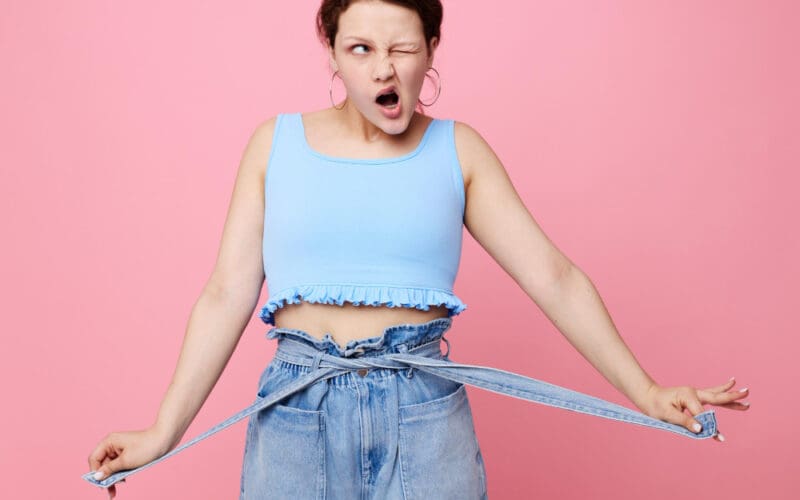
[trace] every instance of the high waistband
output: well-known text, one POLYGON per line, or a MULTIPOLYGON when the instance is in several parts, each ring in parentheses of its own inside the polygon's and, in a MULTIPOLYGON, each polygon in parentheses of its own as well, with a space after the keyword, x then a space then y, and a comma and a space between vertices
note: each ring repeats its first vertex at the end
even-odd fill
POLYGON ((281 329, 270 329, 273 338, 283 334, 301 334, 281 337, 276 355, 311 369, 267 395, 260 394, 254 403, 198 436, 159 458, 137 468, 117 472, 100 481, 95 480, 90 472, 82 476, 86 481, 101 487, 107 487, 134 473, 151 466, 169 457, 227 427, 319 381, 364 368, 417 369, 454 381, 475 386, 500 394, 572 411, 672 432, 695 439, 706 439, 717 435, 717 425, 714 410, 708 410, 693 416, 702 426, 702 432, 694 433, 682 426, 657 419, 635 410, 592 396, 522 375, 490 367, 457 363, 446 358, 438 359, 441 335, 450 325, 452 318, 438 318, 422 325, 401 325, 388 328, 382 338, 396 338, 391 335, 397 332, 432 332, 433 338, 421 344, 410 346, 403 342, 376 342, 373 338, 353 341, 343 350, 337 346, 339 353, 350 353, 344 356, 329 354, 325 347, 326 341, 336 345, 329 337, 317 344, 304 339, 301 330, 281 329), (358 352, 359 342, 363 343, 364 352, 358 352), (366 346, 371 344, 371 353, 366 346))
POLYGON ((443 337, 452 325, 452 317, 439 317, 424 323, 415 323, 399 324, 386 327, 381 334, 376 336, 348 341, 343 348, 327 333, 320 339, 313 336, 303 330, 289 328, 275 327, 269 330, 265 336, 269 339, 277 339, 279 347, 283 341, 290 339, 304 343, 332 356, 344 357, 363 356, 375 356, 399 351, 401 345, 409 350, 417 346, 435 341, 440 338, 446 342, 449 348, 449 342, 443 337))

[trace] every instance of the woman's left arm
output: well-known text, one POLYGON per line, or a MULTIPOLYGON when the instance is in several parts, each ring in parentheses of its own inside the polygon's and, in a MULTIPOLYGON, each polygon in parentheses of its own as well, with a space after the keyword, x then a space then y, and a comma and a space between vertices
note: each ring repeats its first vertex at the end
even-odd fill
POLYGON ((467 181, 466 190, 465 225, 470 233, 540 308, 571 344, 613 385, 624 394, 645 414, 700 432, 692 426, 698 422, 692 417, 704 411, 704 403, 740 410, 748 410, 749 404, 735 401, 749 395, 749 391, 728 392, 736 382, 732 379, 718 386, 700 389, 688 386, 662 387, 645 372, 619 334, 597 290, 587 275, 573 263, 550 241, 524 205, 499 159, 478 132, 462 122, 456 122, 455 137, 458 156, 467 181), (692 415, 686 415, 683 409, 688 409, 692 415))

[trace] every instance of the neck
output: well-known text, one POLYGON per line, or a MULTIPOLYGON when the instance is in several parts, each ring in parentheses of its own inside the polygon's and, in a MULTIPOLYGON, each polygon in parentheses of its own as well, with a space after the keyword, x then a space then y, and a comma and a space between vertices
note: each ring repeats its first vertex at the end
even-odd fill
POLYGON ((355 136, 370 144, 382 141, 386 141, 391 142, 400 141, 408 135, 407 133, 418 120, 418 114, 415 112, 405 128, 394 133, 388 133, 373 123, 361 113, 349 99, 345 99, 345 105, 339 110, 334 110, 343 126, 355 136))

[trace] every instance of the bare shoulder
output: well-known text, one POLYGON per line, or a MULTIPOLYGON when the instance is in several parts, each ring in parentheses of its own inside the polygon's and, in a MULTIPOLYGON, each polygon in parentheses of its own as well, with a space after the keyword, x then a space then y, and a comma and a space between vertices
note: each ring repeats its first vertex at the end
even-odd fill
POLYGON ((277 114, 264 120, 256 125, 249 139, 242 158, 242 168, 251 169, 256 170, 260 177, 263 179, 267 169, 268 160, 272 147, 272 143, 275 130, 277 123, 277 114))
POLYGON ((457 155, 462 168, 462 172, 465 182, 465 187, 468 191, 474 178, 492 171, 505 170, 492 148, 479 132, 469 124, 455 120, 454 125, 454 132, 457 155))
POLYGON ((470 182, 467 190, 464 223, 469 232, 476 240, 515 281, 540 305, 551 301, 553 285, 575 265, 555 245, 544 232, 527 208, 515 187, 506 169, 491 147, 475 129, 464 123, 456 122, 454 131, 457 153, 465 175, 470 175, 470 182))
POLYGON ((231 198, 220 244, 220 248, 215 266, 207 286, 216 293, 221 293, 234 298, 244 306, 254 303, 260 293, 263 277, 263 269, 261 251, 263 233, 264 195, 264 177, 272 145, 272 139, 277 123, 277 117, 271 117, 256 125, 252 132, 242 155, 231 198))

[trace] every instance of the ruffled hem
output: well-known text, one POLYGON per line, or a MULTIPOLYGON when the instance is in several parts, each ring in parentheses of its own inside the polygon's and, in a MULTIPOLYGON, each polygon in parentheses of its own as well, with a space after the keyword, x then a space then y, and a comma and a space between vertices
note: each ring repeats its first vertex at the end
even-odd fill
POLYGON ((384 303, 389 307, 411 307, 422 310, 428 311, 431 305, 445 305, 449 310, 449 317, 457 315, 468 308, 455 294, 440 289, 379 286, 320 284, 312 284, 288 288, 274 294, 260 310, 260 317, 265 323, 274 325, 274 312, 288 304, 295 304, 303 302, 343 305, 346 301, 357 306, 363 305, 376 306, 384 303))

